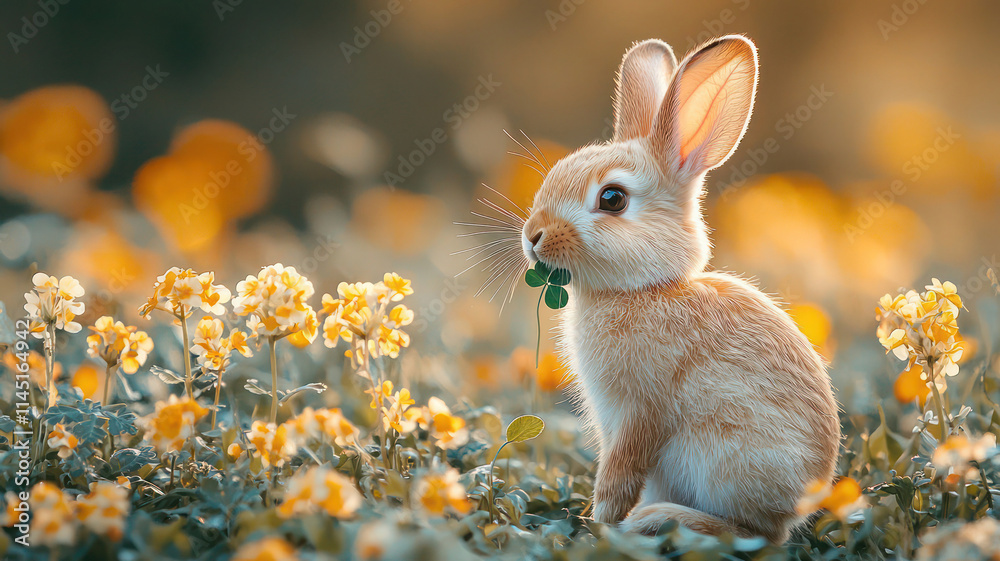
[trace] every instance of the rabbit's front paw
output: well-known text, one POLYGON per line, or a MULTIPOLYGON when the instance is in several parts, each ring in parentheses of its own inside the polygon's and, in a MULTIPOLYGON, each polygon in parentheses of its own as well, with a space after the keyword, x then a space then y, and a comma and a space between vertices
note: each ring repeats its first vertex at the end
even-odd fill
POLYGON ((634 505, 634 503, 631 504, 621 496, 613 494, 597 493, 594 500, 595 503, 593 516, 595 521, 606 524, 613 525, 623 520, 634 505))

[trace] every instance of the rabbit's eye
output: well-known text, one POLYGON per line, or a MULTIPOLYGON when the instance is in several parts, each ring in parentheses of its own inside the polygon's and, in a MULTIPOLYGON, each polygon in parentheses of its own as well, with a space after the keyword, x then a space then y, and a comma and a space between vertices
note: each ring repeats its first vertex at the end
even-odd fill
POLYGON ((613 184, 605 187, 602 191, 599 197, 599 210, 612 213, 618 213, 624 210, 628 203, 628 197, 623 188, 618 185, 613 184))

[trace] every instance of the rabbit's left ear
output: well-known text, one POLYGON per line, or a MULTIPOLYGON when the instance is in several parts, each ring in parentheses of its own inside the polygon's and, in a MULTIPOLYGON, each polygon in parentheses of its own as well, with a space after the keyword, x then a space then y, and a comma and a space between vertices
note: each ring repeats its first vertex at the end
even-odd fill
POLYGON ((661 160, 681 173, 681 177, 691 178, 717 167, 727 160, 735 149, 747 128, 755 96, 758 68, 756 48, 750 40, 737 34, 714 39, 686 57, 674 75, 650 134, 651 144, 661 160))
POLYGON ((678 64, 670 46, 663 41, 651 39, 636 44, 624 55, 616 80, 616 88, 614 98, 614 141, 618 142, 647 136, 667 90, 670 78, 678 64))

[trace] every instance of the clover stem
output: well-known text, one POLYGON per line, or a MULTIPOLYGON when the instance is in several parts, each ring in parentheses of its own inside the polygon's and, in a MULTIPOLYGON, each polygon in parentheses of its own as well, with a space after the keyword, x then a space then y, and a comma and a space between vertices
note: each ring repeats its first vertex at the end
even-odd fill
POLYGON ((509 439, 503 443, 498 449, 491 463, 489 473, 489 497, 491 521, 492 522, 494 518, 494 492, 494 477, 493 473, 495 468, 495 463, 499 456, 499 454, 506 445, 510 443, 509 439))
POLYGON ((102 405, 106 406, 111 404, 109 400, 113 393, 112 389, 116 382, 113 370, 117 365, 117 363, 113 364, 108 363, 106 366, 106 376, 103 401, 102 405))
POLYGON ((536 371, 539 365, 541 337, 540 306, 548 285, 545 285, 542 290, 536 306, 536 327, 537 331, 536 354, 536 371))
POLYGON ((185 308, 181 303, 178 318, 181 324, 182 332, 182 340, 183 346, 182 353, 185 377, 185 389, 189 399, 194 400, 193 390, 192 375, 189 353, 189 338, 187 322, 187 316, 185 308))
POLYGON ((278 380, 276 354, 276 338, 273 336, 269 336, 268 340, 270 353, 272 380, 272 401, 270 415, 270 421, 273 425, 276 423, 278 404, 278 380))

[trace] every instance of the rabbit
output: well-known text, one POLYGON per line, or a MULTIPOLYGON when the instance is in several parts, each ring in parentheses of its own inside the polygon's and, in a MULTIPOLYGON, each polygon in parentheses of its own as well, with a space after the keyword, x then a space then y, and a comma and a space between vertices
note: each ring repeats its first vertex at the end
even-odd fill
POLYGON ((562 158, 546 173, 522 230, 522 246, 528 260, 571 271, 570 298, 557 327, 557 350, 576 377, 579 403, 599 446, 592 517, 627 531, 654 533, 668 520, 709 535, 762 536, 776 544, 784 543, 801 519, 795 506, 810 482, 832 480, 841 439, 838 409, 825 362, 784 310, 752 284, 734 275, 706 270, 711 246, 701 208, 706 173, 729 159, 747 129, 756 91, 758 67, 756 46, 744 36, 727 35, 702 44, 678 64, 670 46, 657 39, 637 43, 623 56, 614 93, 614 134, 609 142, 586 146, 562 158))

